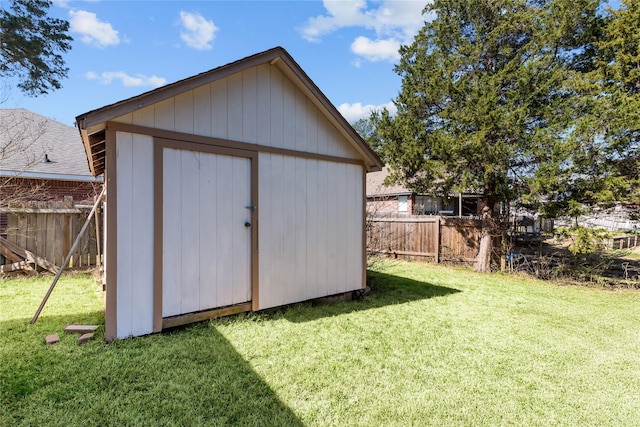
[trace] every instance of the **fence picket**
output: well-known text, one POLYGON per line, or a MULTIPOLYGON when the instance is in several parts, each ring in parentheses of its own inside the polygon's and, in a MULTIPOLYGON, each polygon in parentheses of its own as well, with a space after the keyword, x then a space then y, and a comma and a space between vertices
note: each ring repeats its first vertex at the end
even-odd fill
MULTIPOLYGON (((22 208, 7 208, 2 210, 7 216, 7 229, 0 231, 6 235, 7 240, 37 254, 41 257, 57 265, 62 263, 86 218, 89 213, 89 209, 63 207, 55 203, 40 204, 36 207, 22 208)), ((101 244, 100 237, 96 235, 95 221, 73 253, 70 263, 70 267, 80 267, 96 265, 98 258, 98 244, 101 244)))
MULTIPOLYGON (((474 261, 478 251, 481 234, 482 223, 480 219, 458 218, 450 218, 426 215, 395 218, 374 217, 368 218, 367 252, 374 254, 383 254, 398 257, 417 257, 430 259, 437 263, 444 261, 449 262, 469 263, 474 261)), ((499 237, 493 244, 500 246, 499 237)))

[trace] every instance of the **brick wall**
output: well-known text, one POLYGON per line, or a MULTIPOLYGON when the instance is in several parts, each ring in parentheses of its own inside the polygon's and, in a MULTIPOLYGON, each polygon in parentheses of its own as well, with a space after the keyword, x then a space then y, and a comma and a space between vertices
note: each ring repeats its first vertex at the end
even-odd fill
POLYGON ((13 178, 9 181, 5 178, 0 178, 5 180, 0 186, 0 204, 5 206, 9 204, 14 205, 29 204, 33 202, 72 202, 75 204, 86 202, 92 204, 95 196, 99 194, 102 184, 93 182, 66 181, 56 180, 31 179, 23 178, 13 178))
POLYGON ((367 198, 367 215, 377 217, 394 217, 412 215, 414 210, 414 195, 407 198, 407 208, 406 212, 399 212, 399 203, 398 196, 389 196, 382 198, 367 198))

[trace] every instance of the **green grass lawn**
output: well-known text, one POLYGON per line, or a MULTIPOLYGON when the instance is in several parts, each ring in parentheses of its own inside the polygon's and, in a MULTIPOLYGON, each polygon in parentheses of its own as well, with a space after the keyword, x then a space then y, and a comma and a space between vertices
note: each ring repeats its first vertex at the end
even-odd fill
POLYGON ((88 276, 64 276, 35 326, 27 325, 52 278, 0 281, 0 426, 85 425, 274 425, 366 425, 512 425, 621 426, 638 425, 640 418, 640 291, 557 285, 501 275, 479 275, 467 270, 417 263, 382 263, 372 272, 373 292, 363 300, 329 305, 300 304, 259 314, 241 315, 198 324, 158 335, 104 344, 101 327, 97 339, 79 347, 76 335, 66 335, 62 330, 66 323, 103 323, 103 303, 94 281, 88 276), (59 333, 62 342, 52 347, 43 344, 47 333, 59 333))
POLYGON ((640 247, 636 247, 625 257, 634 260, 640 260, 640 247))

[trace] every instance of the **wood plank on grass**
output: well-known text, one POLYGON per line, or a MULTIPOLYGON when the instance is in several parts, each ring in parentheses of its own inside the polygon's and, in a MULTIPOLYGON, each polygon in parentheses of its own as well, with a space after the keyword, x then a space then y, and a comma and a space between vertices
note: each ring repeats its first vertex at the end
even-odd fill
POLYGON ((33 267, 29 263, 25 261, 21 261, 19 262, 15 262, 10 264, 0 265, 0 274, 10 273, 15 272, 21 271, 31 275, 37 274, 33 267))
POLYGON ((69 324, 71 325, 67 325, 64 329, 65 332, 72 333, 86 334, 89 333, 94 332, 97 330, 98 326, 94 325, 87 325, 69 324))
POLYGON ((0 237, 0 247, 4 247, 15 254, 22 258, 15 261, 20 261, 25 260, 34 263, 43 268, 55 274, 57 273, 59 267, 45 259, 39 256, 34 253, 23 248, 12 242, 0 237))
POLYGON ((24 260, 24 258, 22 258, 10 250, 6 247, 0 241, 0 254, 4 256, 7 260, 14 262, 20 262, 24 260))
POLYGON ((165 329, 210 319, 227 316, 244 312, 251 311, 251 302, 232 306, 199 312, 163 318, 162 323, 162 328, 165 329))

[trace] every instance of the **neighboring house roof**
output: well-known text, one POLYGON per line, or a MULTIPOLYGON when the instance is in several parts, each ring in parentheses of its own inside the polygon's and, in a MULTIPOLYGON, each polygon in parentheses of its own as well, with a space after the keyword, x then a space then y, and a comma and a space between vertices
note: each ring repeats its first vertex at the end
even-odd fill
POLYGON ((77 129, 25 109, 0 109, 0 176, 77 181, 96 181, 89 169, 87 161, 77 129))
POLYGON ((382 168, 382 162, 327 98, 293 59, 281 46, 271 49, 219 67, 139 95, 77 116, 76 120, 81 134, 92 173, 97 176, 104 171, 105 159, 106 127, 108 122, 145 106, 156 103, 262 64, 269 63, 277 68, 293 82, 296 87, 306 95, 361 156, 368 171, 376 171, 382 168))
POLYGON ((385 179, 389 174, 388 166, 384 166, 380 171, 372 172, 368 173, 366 179, 366 193, 367 197, 383 197, 403 195, 409 195, 414 193, 400 184, 387 185, 383 184, 385 179))
MULTIPOLYGON (((384 180, 390 174, 388 167, 385 166, 379 171, 367 173, 366 186, 366 196, 371 198, 380 197, 389 197, 394 196, 418 194, 400 184, 385 185, 384 180)), ((477 192, 471 190, 462 194, 465 197, 479 197, 477 192)))

